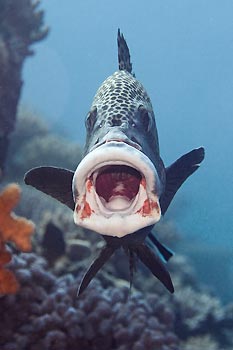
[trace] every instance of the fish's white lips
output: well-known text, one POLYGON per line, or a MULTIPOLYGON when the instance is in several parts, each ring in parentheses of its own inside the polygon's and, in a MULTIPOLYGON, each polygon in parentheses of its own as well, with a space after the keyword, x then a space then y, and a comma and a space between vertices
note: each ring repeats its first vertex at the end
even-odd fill
MULTIPOLYGON (((73 192, 75 196, 75 188, 82 188, 85 184, 85 179, 90 176, 97 168, 112 164, 127 165, 137 170, 143 174, 149 172, 151 177, 157 182, 157 189, 159 189, 160 181, 156 170, 153 164, 147 156, 143 153, 137 149, 131 146, 124 142, 116 141, 110 141, 106 142, 87 154, 82 160, 79 164, 75 172, 73 180, 73 192), (79 177, 76 181, 77 173, 79 177)), ((153 188, 155 185, 153 182, 153 188)))
POLYGON ((153 164, 148 157, 137 149, 124 142, 112 141, 103 144, 87 154, 76 169, 73 180, 73 191, 75 203, 74 220, 76 224, 106 235, 121 237, 147 226, 152 225, 160 219, 161 213, 159 204, 160 186, 160 181, 156 170, 153 164), (145 180, 145 184, 140 183, 137 198, 132 200, 127 207, 122 199, 117 202, 117 198, 114 198, 115 202, 110 203, 109 207, 104 205, 98 195, 92 181, 90 179, 94 173, 106 166, 116 166, 119 165, 124 165, 136 170, 142 175, 145 180), (150 206, 145 209, 150 213, 144 216, 144 202, 150 206), (122 208, 114 210, 120 202, 122 208))

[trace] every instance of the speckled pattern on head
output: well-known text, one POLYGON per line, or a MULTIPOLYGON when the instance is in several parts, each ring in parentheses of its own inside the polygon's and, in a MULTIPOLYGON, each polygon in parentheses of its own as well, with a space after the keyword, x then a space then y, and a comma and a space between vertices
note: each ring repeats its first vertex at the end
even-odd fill
POLYGON ((153 113, 152 105, 149 97, 142 84, 136 79, 128 72, 124 70, 121 70, 116 72, 105 80, 98 90, 95 96, 92 104, 91 109, 97 108, 98 115, 101 115, 106 124, 113 126, 121 125, 124 122, 133 122, 133 117, 137 108, 142 104, 152 115, 153 113))

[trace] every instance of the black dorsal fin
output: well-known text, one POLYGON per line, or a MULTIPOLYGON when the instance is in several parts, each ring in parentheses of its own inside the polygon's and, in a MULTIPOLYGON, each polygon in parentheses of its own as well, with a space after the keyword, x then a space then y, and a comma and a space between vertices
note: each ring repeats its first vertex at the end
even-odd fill
POLYGON ((130 54, 128 46, 123 35, 120 31, 120 29, 118 29, 118 35, 117 39, 118 49, 118 58, 119 70, 125 70, 130 73, 132 73, 132 64, 130 60, 130 54))

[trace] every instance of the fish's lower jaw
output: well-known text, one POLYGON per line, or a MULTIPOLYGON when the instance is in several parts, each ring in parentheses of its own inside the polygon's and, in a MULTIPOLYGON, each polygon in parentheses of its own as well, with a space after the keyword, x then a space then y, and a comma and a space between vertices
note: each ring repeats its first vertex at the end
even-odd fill
POLYGON ((161 216, 161 212, 159 203, 160 183, 156 170, 153 164, 147 156, 138 150, 122 142, 116 142, 112 141, 97 148, 86 155, 81 162, 75 172, 73 180, 73 190, 75 203, 74 220, 77 225, 87 228, 104 235, 122 237, 158 222, 161 216))
MULTIPOLYGON (((143 228, 148 226, 153 225, 160 220, 161 214, 160 208, 158 202, 151 201, 151 203, 146 199, 142 205, 139 209, 135 208, 135 212, 129 213, 129 208, 125 208, 125 212, 122 207, 122 210, 116 209, 114 212, 112 207, 111 210, 106 209, 103 214, 101 211, 97 212, 86 202, 79 206, 77 203, 74 213, 74 220, 75 224, 94 231, 100 234, 105 235, 116 237, 120 238, 137 231, 143 228)), ((117 204, 112 203, 118 207, 119 203, 117 204)), ((120 203, 121 201, 119 197, 120 203)), ((122 206, 126 205, 126 203, 122 206)))

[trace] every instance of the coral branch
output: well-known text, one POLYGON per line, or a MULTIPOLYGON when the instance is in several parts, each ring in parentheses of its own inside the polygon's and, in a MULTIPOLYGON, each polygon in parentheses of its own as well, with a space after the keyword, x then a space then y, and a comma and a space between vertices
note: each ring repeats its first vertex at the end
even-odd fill
POLYGON ((34 224, 30 221, 26 219, 21 217, 17 217, 13 212, 12 214, 12 209, 18 204, 20 197, 20 187, 16 184, 11 184, 4 189, 0 195, 0 294, 5 294, 14 293, 18 290, 19 286, 17 281, 13 273, 5 268, 4 265, 10 262, 11 258, 11 254, 7 250, 5 245, 8 241, 14 243, 17 248, 25 252, 31 250, 31 242, 30 237, 34 230, 34 224))

